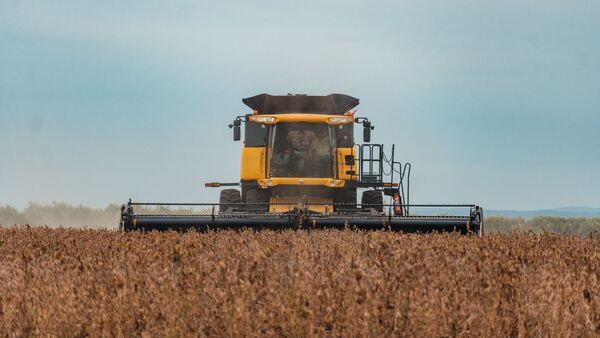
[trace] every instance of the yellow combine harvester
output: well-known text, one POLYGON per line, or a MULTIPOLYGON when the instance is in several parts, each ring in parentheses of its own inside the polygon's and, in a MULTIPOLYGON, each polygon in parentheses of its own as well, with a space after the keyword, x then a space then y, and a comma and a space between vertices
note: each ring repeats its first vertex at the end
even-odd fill
POLYGON ((357 98, 341 94, 322 96, 295 95, 277 96, 263 94, 241 100, 253 111, 249 114, 238 116, 229 127, 233 129, 233 139, 238 142, 241 138, 241 124, 246 124, 242 149, 240 181, 232 183, 208 182, 206 187, 235 187, 221 190, 219 203, 135 203, 130 201, 122 207, 121 227, 124 231, 139 230, 195 229, 199 230, 231 228, 338 228, 383 229, 410 232, 449 231, 481 234, 483 230, 483 213, 479 206, 469 204, 439 205, 408 203, 410 164, 395 161, 393 145, 389 156, 384 153, 383 144, 369 144, 373 128, 367 117, 355 117, 352 109, 360 103, 357 98), (136 213, 135 206, 202 206, 210 208, 210 212, 185 215, 163 215, 136 213), (410 215, 409 207, 445 209, 453 208, 467 209, 466 215, 446 215, 440 216, 410 215), (364 144, 355 144, 354 124, 362 125, 364 144), (389 196, 390 203, 384 203, 384 196, 389 196), (361 202, 356 201, 361 190, 361 202))

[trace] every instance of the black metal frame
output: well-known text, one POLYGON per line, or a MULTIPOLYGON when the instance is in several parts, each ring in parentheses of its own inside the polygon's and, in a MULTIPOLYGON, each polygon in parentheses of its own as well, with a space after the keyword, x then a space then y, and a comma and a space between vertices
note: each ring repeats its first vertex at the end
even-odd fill
POLYGON ((384 155, 383 150, 383 144, 361 144, 359 147, 359 156, 358 160, 359 166, 359 182, 368 184, 369 183, 383 183, 383 159, 384 155), (368 150, 368 156, 365 156, 366 150, 368 150))
POLYGON ((402 202, 402 213, 409 216, 410 198, 410 181, 411 163, 407 162, 404 164, 395 160, 395 145, 392 145, 390 159, 386 156, 383 144, 358 144, 358 167, 358 178, 356 182, 347 182, 351 184, 355 184, 357 188, 373 188, 377 190, 383 190, 385 195, 391 196, 396 192, 400 194, 402 202), (374 159, 372 154, 378 154, 374 159))

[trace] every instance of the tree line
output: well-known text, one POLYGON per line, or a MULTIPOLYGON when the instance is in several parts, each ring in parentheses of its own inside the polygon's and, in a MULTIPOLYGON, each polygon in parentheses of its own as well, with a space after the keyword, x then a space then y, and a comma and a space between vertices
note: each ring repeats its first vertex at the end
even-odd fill
MULTIPOLYGON (((116 228, 119 222, 121 205, 117 204, 110 204, 104 208, 93 208, 81 205, 76 206, 63 203, 54 203, 47 205, 36 203, 31 203, 21 211, 11 206, 0 206, 0 225, 8 226, 29 224, 27 225, 56 227, 60 226, 71 227, 116 228)), ((566 218, 551 216, 540 216, 528 219, 497 216, 485 217, 485 232, 490 233, 506 233, 514 231, 532 231, 537 233, 548 232, 567 234, 586 235, 594 233, 600 233, 600 218, 590 218, 576 217, 566 218)), ((188 208, 171 209, 164 207, 150 209, 137 207, 135 211, 142 212, 165 213, 190 213, 195 211, 188 208)))

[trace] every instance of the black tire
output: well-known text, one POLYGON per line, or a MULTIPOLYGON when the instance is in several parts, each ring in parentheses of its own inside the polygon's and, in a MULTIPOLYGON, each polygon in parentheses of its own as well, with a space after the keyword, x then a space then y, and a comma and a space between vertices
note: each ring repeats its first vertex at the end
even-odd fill
POLYGON ((479 225, 478 226, 476 230, 476 234, 480 237, 481 237, 485 234, 484 230, 484 220, 483 213, 481 208, 477 206, 476 209, 474 217, 475 222, 479 225))
POLYGON ((357 192, 356 188, 342 188, 335 190, 334 201, 335 204, 342 204, 338 207, 336 207, 336 212, 338 208, 339 209, 352 209, 356 208, 357 198, 357 192))
POLYGON ((225 189, 220 192, 219 207, 219 213, 225 212, 231 208, 237 208, 241 207, 241 196, 239 190, 235 189, 225 189))
POLYGON ((383 195, 382 191, 372 190, 367 190, 362 193, 362 198, 361 200, 362 208, 367 209, 372 208, 379 212, 383 212, 383 195))
POLYGON ((262 211, 266 211, 268 208, 268 197, 266 189, 256 188, 248 188, 245 192, 245 201, 247 209, 251 210, 262 211))

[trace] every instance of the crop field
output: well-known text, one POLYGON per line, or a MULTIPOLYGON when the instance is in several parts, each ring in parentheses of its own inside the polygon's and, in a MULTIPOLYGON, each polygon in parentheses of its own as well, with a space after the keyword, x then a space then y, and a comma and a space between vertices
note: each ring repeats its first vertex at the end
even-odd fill
POLYGON ((105 230, 59 229, 17 227, 0 228, 0 336, 254 336, 512 336, 600 336, 600 238, 528 233, 496 234, 481 238, 451 234, 411 235, 382 232, 334 231, 257 231, 193 233, 121 233, 105 230))

